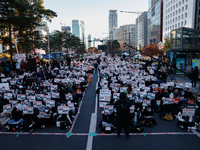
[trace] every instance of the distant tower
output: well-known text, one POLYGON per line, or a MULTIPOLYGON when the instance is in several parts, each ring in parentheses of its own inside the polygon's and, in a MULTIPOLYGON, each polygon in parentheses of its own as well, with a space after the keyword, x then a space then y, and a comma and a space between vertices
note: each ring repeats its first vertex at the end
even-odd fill
POLYGON ((88 48, 92 47, 91 46, 91 35, 89 33, 88 38, 88 48))
POLYGON ((113 40, 114 36, 113 35, 113 29, 117 27, 118 27, 118 19, 117 10, 109 10, 109 36, 110 40, 113 40))
POLYGON ((80 31, 79 20, 72 20, 72 34, 75 35, 75 36, 80 38, 80 31))

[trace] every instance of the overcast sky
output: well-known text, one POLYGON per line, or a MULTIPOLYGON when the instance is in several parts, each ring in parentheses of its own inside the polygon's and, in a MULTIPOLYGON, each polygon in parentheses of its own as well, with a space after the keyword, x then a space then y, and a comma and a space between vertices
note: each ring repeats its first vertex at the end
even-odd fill
POLYGON ((57 12, 58 17, 54 18, 53 19, 51 23, 48 23, 49 28, 51 33, 54 30, 61 30, 61 26, 60 23, 61 21, 63 25, 72 27, 72 20, 83 20, 85 23, 85 34, 86 38, 90 33, 92 37, 93 38, 102 38, 108 36, 107 34, 102 34, 104 33, 108 33, 108 20, 109 10, 117 10, 118 12, 118 27, 122 25, 135 23, 135 19, 137 18, 137 14, 120 13, 121 10, 132 11, 147 11, 148 7, 148 0, 44 0, 44 6, 46 9, 50 9, 56 12, 57 12))

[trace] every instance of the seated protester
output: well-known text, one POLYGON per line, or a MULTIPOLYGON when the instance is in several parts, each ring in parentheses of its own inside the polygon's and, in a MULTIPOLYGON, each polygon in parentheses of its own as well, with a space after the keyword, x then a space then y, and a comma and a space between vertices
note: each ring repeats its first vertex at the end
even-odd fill
POLYGON ((141 96, 137 94, 135 97, 135 110, 139 110, 137 109, 142 110, 142 98, 139 97, 141 96))
POLYGON ((169 98, 169 93, 167 89, 164 89, 162 93, 161 94, 162 99, 163 97, 168 98, 169 98))
MULTIPOLYGON (((182 112, 183 111, 179 112, 177 116, 178 122, 178 126, 181 128, 188 129, 188 127, 194 127, 195 125, 195 123, 193 121, 193 117, 191 116, 182 116, 182 112)), ((187 106, 183 107, 183 109, 188 107, 185 107, 187 106)))
POLYGON ((132 92, 132 88, 130 84, 128 84, 127 87, 128 87, 127 90, 128 94, 131 94, 132 92))
POLYGON ((22 112, 23 108, 21 104, 16 103, 13 108, 12 110, 11 119, 12 120, 8 121, 8 124, 22 124, 24 122, 23 117, 23 116, 22 112))
POLYGON ((170 94, 174 92, 174 89, 173 91, 172 86, 169 86, 168 89, 168 93, 170 94))
MULTIPOLYGON (((69 115, 70 114, 60 114, 57 119, 57 121, 62 122, 64 122, 66 126, 66 128, 70 129, 69 128, 71 127, 72 123, 72 121, 69 115)), ((65 102, 63 105, 63 106, 67 106, 65 102)))
POLYGON ((79 85, 77 85, 76 92, 76 96, 79 98, 77 99, 82 99, 83 95, 83 88, 79 85))
POLYGON ((37 117, 39 118, 39 122, 40 128, 51 127, 53 124, 53 114, 51 110, 52 109, 46 106, 44 107, 44 111, 40 111, 38 116, 37 117))
POLYGON ((194 97, 191 91, 190 92, 190 88, 187 88, 185 92, 184 93, 184 98, 189 99, 194 99, 194 97))
POLYGON ((173 93, 173 98, 176 98, 181 97, 179 90, 176 88, 173 93))
POLYGON ((113 112, 107 111, 109 112, 103 111, 102 118, 103 116, 103 120, 100 122, 99 127, 100 127, 102 132, 105 133, 110 133, 114 132, 114 131, 116 128, 115 113, 113 112))
POLYGON ((148 108, 142 110, 141 115, 139 119, 140 120, 142 125, 146 126, 150 126, 149 127, 153 125, 153 124, 157 125, 157 123, 154 118, 154 113, 152 112, 150 107, 146 107, 148 108))
POLYGON ((155 92, 156 92, 155 96, 155 100, 161 100, 162 98, 162 96, 160 90, 156 90, 155 92))

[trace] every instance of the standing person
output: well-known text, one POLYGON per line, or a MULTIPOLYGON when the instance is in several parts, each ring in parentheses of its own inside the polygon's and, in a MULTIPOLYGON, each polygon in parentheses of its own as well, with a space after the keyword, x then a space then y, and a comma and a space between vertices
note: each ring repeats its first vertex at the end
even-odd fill
POLYGON ((18 59, 15 65, 16 65, 16 72, 18 76, 20 73, 20 64, 18 59))
POLYGON ((196 83, 198 79, 198 73, 199 75, 198 67, 196 65, 195 68, 192 74, 192 87, 196 88, 194 87, 196 87, 196 83))
POLYGON ((127 97, 126 93, 122 92, 120 95, 120 99, 115 102, 114 106, 117 110, 116 118, 117 122, 117 134, 119 138, 121 131, 122 127, 124 127, 125 132, 127 141, 129 138, 129 128, 131 116, 130 113, 130 109, 128 108, 130 108, 132 104, 130 100, 127 97))
POLYGON ((71 60, 69 56, 67 58, 67 64, 69 67, 70 69, 71 61, 71 60))

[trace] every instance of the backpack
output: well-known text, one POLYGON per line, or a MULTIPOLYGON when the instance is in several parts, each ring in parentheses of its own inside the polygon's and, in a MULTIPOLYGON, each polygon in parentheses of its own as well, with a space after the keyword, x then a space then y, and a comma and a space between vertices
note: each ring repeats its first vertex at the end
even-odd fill
POLYGON ((173 121, 173 117, 172 114, 168 113, 166 113, 163 119, 165 120, 172 121, 173 121))
POLYGON ((20 124, 9 124, 7 129, 9 129, 7 130, 12 132, 20 129, 20 124))
POLYGON ((131 133, 143 133, 144 131, 144 129, 141 124, 139 124, 135 123, 137 124, 132 124, 130 128, 131 133))

